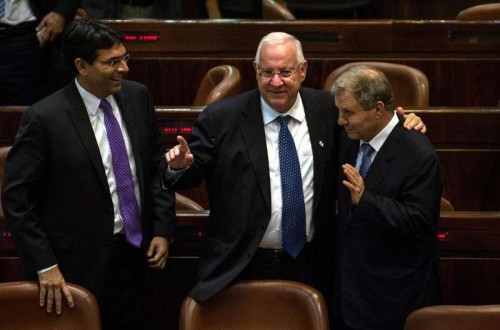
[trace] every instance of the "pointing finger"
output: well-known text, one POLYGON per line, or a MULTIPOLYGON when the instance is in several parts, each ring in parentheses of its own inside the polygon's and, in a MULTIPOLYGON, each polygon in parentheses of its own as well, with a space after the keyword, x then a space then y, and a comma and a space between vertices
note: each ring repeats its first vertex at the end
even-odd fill
POLYGON ((189 150, 188 145, 185 139, 181 136, 177 136, 177 139, 180 145, 180 151, 183 153, 189 150))

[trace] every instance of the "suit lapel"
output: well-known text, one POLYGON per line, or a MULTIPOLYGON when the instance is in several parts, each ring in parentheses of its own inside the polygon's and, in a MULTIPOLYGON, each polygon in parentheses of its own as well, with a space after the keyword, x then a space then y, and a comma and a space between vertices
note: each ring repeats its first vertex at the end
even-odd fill
POLYGON ((314 214, 318 205, 323 185, 325 180, 324 179, 326 160, 327 155, 325 154, 329 148, 326 144, 328 141, 326 124, 328 120, 322 117, 320 111, 321 107, 314 98, 310 97, 301 89, 301 97, 305 112, 308 128, 313 156, 314 162, 314 187, 313 214, 314 214))
MULTIPOLYGON (((376 191, 376 188, 388 173, 389 175, 390 163, 396 156, 397 148, 401 135, 400 123, 393 130, 384 143, 379 151, 370 167, 364 182, 366 189, 370 191, 376 191)), ((348 147, 341 151, 341 153, 345 153, 345 161, 355 167, 359 146, 359 140, 349 140, 344 132, 340 143, 348 147)), ((344 231, 348 231, 351 220, 351 199, 349 190, 342 185, 340 193, 340 199, 342 197, 341 206, 346 208, 339 214, 343 214, 342 219, 344 227, 344 231)), ((343 177, 343 172, 340 176, 343 177)))
POLYGON ((397 147, 399 143, 401 136, 400 124, 398 124, 392 131, 389 135, 379 151, 376 155, 375 159, 371 165, 366 178, 365 183, 366 188, 371 191, 375 191, 375 190, 379 184, 384 178, 388 174, 390 166, 390 161, 396 157, 397 147))
POLYGON ((90 161, 92 164, 99 178, 99 180, 103 188, 109 193, 109 189, 101 156, 89 118, 83 101, 78 91, 74 82, 72 82, 66 89, 66 95, 68 98, 70 106, 68 109, 68 114, 73 124, 75 129, 80 137, 82 144, 86 150, 90 161))
POLYGON ((240 123, 240 127, 245 145, 251 162, 254 168, 260 188, 270 211, 271 207, 271 196, 270 189, 269 166, 265 136, 262 113, 260 105, 260 95, 256 90, 249 99, 249 103, 247 107, 241 111, 242 117, 240 123))

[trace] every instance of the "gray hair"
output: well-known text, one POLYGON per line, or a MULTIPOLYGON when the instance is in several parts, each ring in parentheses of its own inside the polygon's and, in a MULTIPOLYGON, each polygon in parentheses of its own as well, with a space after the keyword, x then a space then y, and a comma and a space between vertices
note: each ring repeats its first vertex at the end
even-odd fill
POLYGON ((352 92, 355 98, 363 108, 365 110, 372 109, 377 101, 382 101, 384 104, 386 109, 390 111, 394 111, 394 103, 392 86, 383 72, 371 66, 360 65, 351 68, 340 75, 333 84, 330 92, 334 95, 340 91, 348 91, 352 92))
POLYGON ((273 44, 279 44, 283 43, 287 41, 293 41, 296 47, 297 53, 297 57, 298 63, 302 63, 305 59, 303 53, 301 42, 296 38, 292 35, 282 32, 271 32, 263 37, 260 42, 258 46, 255 58, 255 62, 258 64, 260 60, 260 55, 261 49, 263 45, 268 43, 273 44))

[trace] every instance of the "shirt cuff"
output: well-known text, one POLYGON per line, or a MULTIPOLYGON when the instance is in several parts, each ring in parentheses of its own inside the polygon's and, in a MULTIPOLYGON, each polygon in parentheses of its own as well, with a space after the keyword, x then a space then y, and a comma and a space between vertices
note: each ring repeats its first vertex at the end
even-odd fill
POLYGON ((41 270, 38 270, 37 273, 39 275, 52 269, 58 267, 58 264, 54 264, 56 265, 53 265, 49 267, 45 268, 41 270))

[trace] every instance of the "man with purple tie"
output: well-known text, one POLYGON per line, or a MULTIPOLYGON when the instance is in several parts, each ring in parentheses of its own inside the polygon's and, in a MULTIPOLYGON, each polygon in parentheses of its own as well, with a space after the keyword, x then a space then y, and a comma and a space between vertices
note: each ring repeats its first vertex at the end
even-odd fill
POLYGON ((66 299, 71 308, 74 303, 65 281, 82 285, 91 291, 98 300, 104 329, 150 329, 148 314, 148 268, 164 268, 168 252, 168 242, 173 233, 174 213, 174 193, 162 191, 159 168, 164 159, 160 132, 150 94, 146 86, 123 79, 129 69, 127 63, 129 56, 123 44, 123 36, 101 23, 93 21, 78 21, 70 25, 63 38, 63 50, 66 62, 75 75, 75 80, 65 87, 30 107, 23 116, 20 128, 6 163, 2 200, 6 218, 14 234, 22 264, 23 279, 38 279, 40 283, 40 305, 60 313, 62 300, 66 299))

